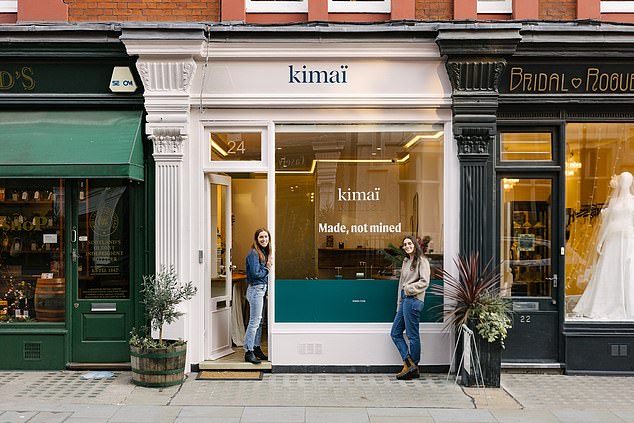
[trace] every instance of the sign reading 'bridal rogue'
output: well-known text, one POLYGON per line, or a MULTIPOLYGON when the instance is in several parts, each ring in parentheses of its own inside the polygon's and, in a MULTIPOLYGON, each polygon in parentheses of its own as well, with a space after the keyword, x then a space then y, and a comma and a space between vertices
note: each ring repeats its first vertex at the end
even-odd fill
POLYGON ((584 65, 578 64, 523 64, 519 65, 509 64, 501 78, 499 92, 503 94, 625 94, 634 92, 634 69, 631 65, 623 64, 584 65))

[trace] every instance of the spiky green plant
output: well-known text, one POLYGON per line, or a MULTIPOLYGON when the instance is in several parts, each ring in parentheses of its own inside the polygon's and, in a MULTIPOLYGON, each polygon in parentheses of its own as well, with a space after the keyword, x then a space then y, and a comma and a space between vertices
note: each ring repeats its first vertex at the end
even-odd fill
POLYGON ((167 268, 163 267, 157 274, 143 276, 141 293, 143 294, 143 302, 146 314, 152 328, 159 331, 159 344, 164 346, 163 339, 163 329, 164 325, 173 323, 179 317, 183 314, 177 310, 177 306, 183 301, 191 299, 196 293, 197 289, 191 281, 183 284, 178 284, 178 277, 173 266, 167 268))
POLYGON ((491 260, 481 268, 479 253, 475 252, 467 257, 460 255, 454 261, 458 269, 458 276, 456 277, 444 269, 438 271, 436 276, 444 281, 444 286, 434 285, 430 287, 430 292, 445 297, 443 308, 447 327, 459 328, 470 320, 474 321, 477 329, 481 336, 491 342, 506 339, 507 329, 511 327, 511 309, 508 300, 501 297, 499 288, 500 274, 499 270, 493 266, 491 260))

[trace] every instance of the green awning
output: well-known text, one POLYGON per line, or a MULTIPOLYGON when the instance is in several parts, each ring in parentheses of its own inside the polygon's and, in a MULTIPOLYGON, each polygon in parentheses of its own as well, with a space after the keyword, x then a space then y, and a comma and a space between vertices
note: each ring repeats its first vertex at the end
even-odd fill
POLYGON ((142 111, 51 111, 49 112, 0 112, 0 177, 83 177, 106 178, 126 178, 142 181, 144 177, 142 135, 142 111))

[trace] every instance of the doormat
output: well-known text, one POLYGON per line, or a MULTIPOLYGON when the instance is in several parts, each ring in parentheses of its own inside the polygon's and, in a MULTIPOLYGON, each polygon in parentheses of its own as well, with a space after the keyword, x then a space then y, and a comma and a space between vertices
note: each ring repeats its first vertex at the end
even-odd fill
POLYGON ((196 380, 262 380, 263 375, 263 371, 240 371, 218 370, 214 371, 208 370, 203 370, 198 373, 196 380))

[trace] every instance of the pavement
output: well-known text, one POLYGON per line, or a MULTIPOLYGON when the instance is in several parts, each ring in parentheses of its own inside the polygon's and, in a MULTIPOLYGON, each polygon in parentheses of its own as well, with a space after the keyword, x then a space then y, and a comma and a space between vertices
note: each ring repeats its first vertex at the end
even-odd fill
POLYGON ((569 376, 556 374, 503 373, 501 389, 464 388, 442 374, 424 374, 420 380, 398 381, 388 374, 290 374, 266 373, 261 381, 232 381, 196 380, 193 372, 182 385, 161 389, 138 387, 132 384, 130 372, 114 372, 111 378, 99 380, 87 380, 82 377, 87 371, 57 371, 53 372, 0 372, 0 422, 57 423, 142 422, 279 423, 512 423, 555 422, 576 423, 634 423, 634 377, 569 376))

